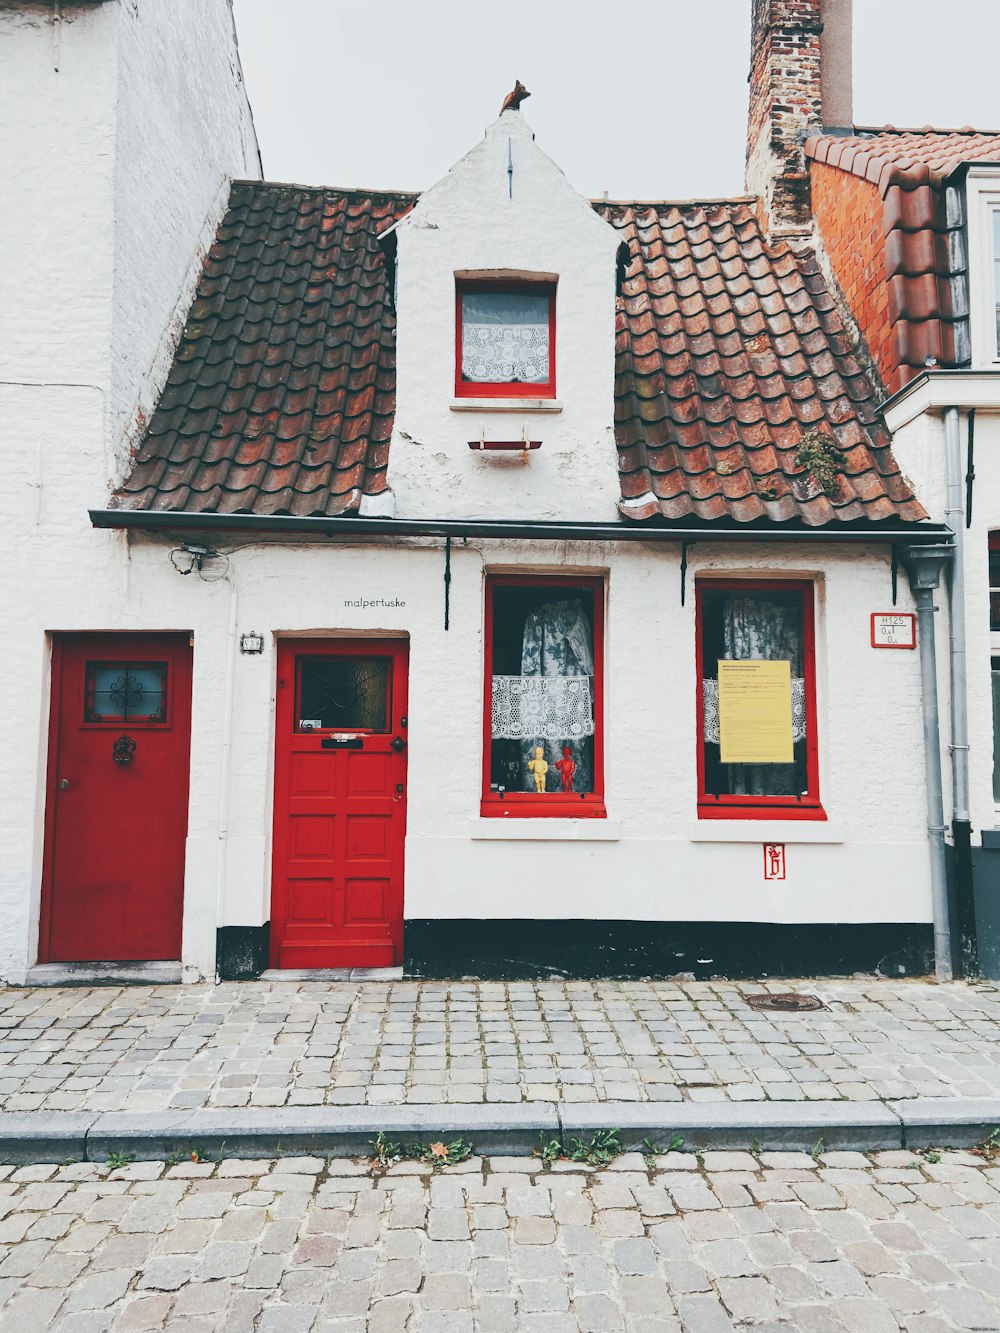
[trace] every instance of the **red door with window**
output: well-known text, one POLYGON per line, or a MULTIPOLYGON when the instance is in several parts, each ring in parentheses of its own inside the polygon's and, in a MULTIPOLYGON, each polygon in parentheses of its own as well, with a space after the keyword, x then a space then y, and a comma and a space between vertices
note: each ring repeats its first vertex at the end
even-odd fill
POLYGON ((403 854, 405 830, 407 643, 387 640, 283 641, 278 650, 274 834, 270 952, 271 966, 282 968, 387 967, 402 962, 403 904, 403 854))
POLYGON ((39 962, 180 960, 189 777, 192 653, 188 634, 62 636, 54 642, 45 850, 39 948, 39 962))

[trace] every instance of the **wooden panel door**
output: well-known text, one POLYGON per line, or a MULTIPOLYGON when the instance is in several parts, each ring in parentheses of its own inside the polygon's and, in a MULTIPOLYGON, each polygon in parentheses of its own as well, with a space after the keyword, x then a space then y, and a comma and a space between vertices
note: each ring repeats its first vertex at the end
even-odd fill
POLYGON ((192 657, 189 634, 64 635, 54 642, 44 868, 39 949, 40 962, 180 960, 184 867, 188 808, 192 657))
POLYGON ((278 651, 274 833, 270 952, 271 966, 288 969, 394 966, 402 961, 403 895, 403 854, 405 830, 407 643, 387 640, 284 641, 278 651))

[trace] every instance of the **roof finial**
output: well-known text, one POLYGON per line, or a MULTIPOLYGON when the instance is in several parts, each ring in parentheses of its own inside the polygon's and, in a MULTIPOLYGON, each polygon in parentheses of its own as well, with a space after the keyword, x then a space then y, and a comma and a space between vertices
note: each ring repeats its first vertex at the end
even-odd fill
POLYGON ((500 114, 508 110, 518 110, 522 102, 531 95, 520 80, 516 80, 515 85, 512 91, 508 93, 503 102, 500 114))

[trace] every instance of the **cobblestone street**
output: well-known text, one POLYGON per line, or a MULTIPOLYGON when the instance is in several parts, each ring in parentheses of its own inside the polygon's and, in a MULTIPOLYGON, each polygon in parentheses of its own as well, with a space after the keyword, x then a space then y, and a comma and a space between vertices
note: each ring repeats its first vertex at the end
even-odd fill
POLYGON ((643 1101, 818 1101, 1000 1096, 1000 992, 993 984, 940 986, 924 981, 876 981, 869 979, 801 982, 552 982, 233 983, 218 985, 0 990, 0 1110, 163 1110, 171 1108, 464 1103, 643 1101), (815 993, 826 1007, 807 1013, 757 1012, 743 998, 767 990, 815 993))
POLYGON ((551 1169, 529 1158, 474 1159, 437 1171, 409 1160, 374 1174, 368 1162, 309 1158, 172 1165, 147 1161, 112 1171, 93 1164, 0 1168, 0 1330, 16 1333, 103 1333, 177 1328, 189 1333, 393 1333, 504 1333, 505 1329, 549 1333, 716 1333, 742 1326, 799 1333, 927 1333, 1000 1328, 1000 1168, 964 1152, 919 1155, 900 1151, 875 1154, 732 1153, 625 1155, 599 1170, 560 1160, 551 1169))

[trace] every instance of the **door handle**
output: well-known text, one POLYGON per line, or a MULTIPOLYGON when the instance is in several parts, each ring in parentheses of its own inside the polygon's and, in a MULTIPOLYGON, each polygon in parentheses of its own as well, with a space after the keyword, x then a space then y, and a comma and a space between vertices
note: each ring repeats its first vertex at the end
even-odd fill
POLYGON ((399 754, 407 745, 407 741, 400 736, 396 736, 391 743, 391 748, 399 754))
POLYGON ((69 789, 70 783, 68 779, 62 778, 57 781, 57 787, 59 791, 65 791, 69 789))

